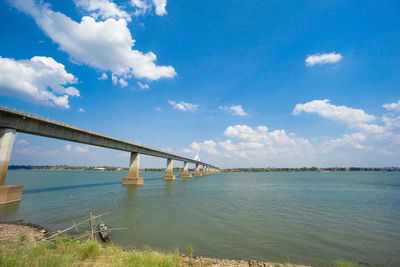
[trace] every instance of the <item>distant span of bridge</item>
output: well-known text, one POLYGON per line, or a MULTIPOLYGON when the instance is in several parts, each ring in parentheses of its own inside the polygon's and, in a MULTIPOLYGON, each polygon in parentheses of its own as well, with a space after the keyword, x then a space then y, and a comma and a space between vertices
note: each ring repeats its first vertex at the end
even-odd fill
POLYGON ((10 107, 0 106, 0 204, 5 204, 21 200, 23 185, 5 185, 9 162, 16 133, 18 132, 63 140, 118 150, 129 152, 131 153, 129 167, 128 177, 122 178, 122 184, 127 185, 143 185, 143 178, 139 176, 139 158, 140 154, 162 158, 167 160, 165 175, 163 177, 164 180, 175 180, 176 178, 173 172, 173 161, 182 161, 184 164, 183 171, 180 175, 181 178, 191 178, 192 176, 189 172, 188 163, 195 164, 194 176, 200 176, 213 174, 221 172, 219 168, 210 164, 200 161, 196 159, 192 159, 146 146, 108 136, 45 118, 35 115, 9 108, 10 107))

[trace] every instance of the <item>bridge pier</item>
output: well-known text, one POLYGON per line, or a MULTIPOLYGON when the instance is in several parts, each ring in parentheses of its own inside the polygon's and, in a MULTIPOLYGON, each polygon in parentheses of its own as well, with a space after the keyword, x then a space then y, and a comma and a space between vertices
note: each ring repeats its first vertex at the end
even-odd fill
POLYGON ((201 171, 201 176, 206 176, 207 175, 206 172, 206 166, 203 165, 201 171))
POLYGON ((202 175, 201 174, 199 167, 199 165, 197 162, 195 166, 194 176, 198 177, 202 175))
POLYGON ((137 152, 131 152, 130 163, 128 175, 128 177, 123 178, 122 183, 122 184, 127 185, 143 185, 144 182, 142 177, 139 177, 139 153, 137 152))
POLYGON ((174 174, 173 173, 173 160, 170 158, 167 159, 166 175, 163 176, 163 180, 175 180, 176 178, 174 174))
POLYGON ((5 204, 13 202, 20 201, 22 193, 23 187, 22 185, 5 185, 6 178, 13 145, 15 138, 15 134, 16 136, 15 130, 6 128, 0 128, 0 204, 5 204))
POLYGON ((189 174, 188 163, 186 160, 184 163, 183 173, 179 176, 182 178, 191 178, 192 176, 193 175, 189 174))

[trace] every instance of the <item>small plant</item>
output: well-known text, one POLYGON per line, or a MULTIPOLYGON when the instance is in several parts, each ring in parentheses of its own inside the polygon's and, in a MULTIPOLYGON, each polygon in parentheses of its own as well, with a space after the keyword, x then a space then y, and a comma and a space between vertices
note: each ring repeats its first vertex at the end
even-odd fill
POLYGON ((27 238, 26 234, 20 234, 18 238, 19 238, 20 241, 25 241, 27 238))
POLYGON ((187 253, 192 259, 194 250, 192 244, 189 243, 188 247, 187 248, 187 253))
POLYGON ((99 245, 96 240, 87 240, 84 244, 83 254, 84 258, 88 258, 93 257, 97 255, 100 249, 99 245))

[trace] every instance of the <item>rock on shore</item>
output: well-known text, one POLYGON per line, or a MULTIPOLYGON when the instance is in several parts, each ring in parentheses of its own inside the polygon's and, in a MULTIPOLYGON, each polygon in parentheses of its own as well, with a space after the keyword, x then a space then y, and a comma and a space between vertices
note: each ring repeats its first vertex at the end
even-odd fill
MULTIPOLYGON (((222 267, 247 267, 251 266, 256 267, 284 267, 288 266, 288 264, 265 262, 253 260, 247 261, 241 260, 219 259, 203 257, 195 257, 191 258, 187 256, 181 256, 182 260, 185 265, 192 266, 199 266, 222 267)), ((309 266, 301 265, 290 264, 290 266, 295 267, 307 267, 309 266)))

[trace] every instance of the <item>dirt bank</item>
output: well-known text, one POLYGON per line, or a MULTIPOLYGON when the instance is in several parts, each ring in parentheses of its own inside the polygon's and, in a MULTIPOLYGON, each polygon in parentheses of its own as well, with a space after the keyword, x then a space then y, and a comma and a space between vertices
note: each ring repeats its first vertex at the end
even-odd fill
POLYGON ((28 239, 26 238, 32 239, 36 241, 40 241, 44 240, 44 236, 46 232, 44 229, 39 229, 39 227, 30 226, 19 224, 4 223, 0 223, 0 241, 19 241, 22 239, 28 239))

